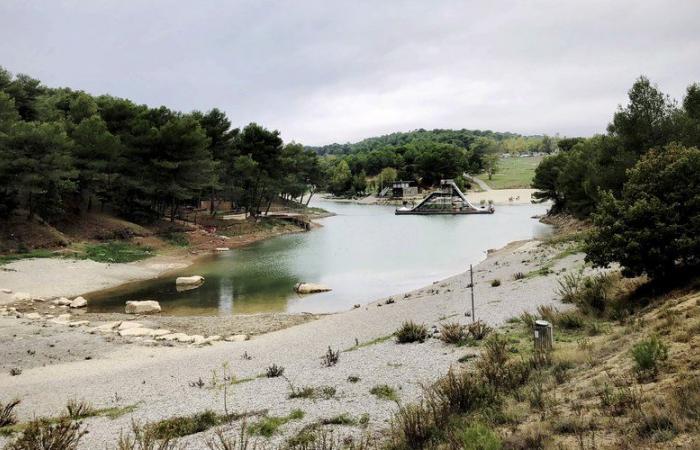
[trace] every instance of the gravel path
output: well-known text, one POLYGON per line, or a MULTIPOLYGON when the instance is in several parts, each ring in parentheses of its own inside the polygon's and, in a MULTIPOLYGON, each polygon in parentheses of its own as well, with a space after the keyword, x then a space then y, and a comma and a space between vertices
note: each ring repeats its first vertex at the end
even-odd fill
MULTIPOLYGON (((86 399, 99 408, 138 404, 134 412, 115 419, 91 418, 84 421, 90 432, 80 444, 83 449, 112 448, 122 430, 127 430, 132 418, 142 423, 211 409, 223 413, 223 391, 210 387, 213 371, 221 372, 223 363, 240 379, 252 378, 229 389, 228 409, 236 412, 266 410, 271 415, 285 415, 297 407, 305 412, 305 418, 285 424, 271 442, 279 443, 306 424, 343 413, 358 417, 369 413, 369 428, 341 427, 339 433, 354 435, 385 429, 397 404, 377 398, 368 392, 374 385, 387 384, 395 388, 402 402, 412 401, 420 395, 420 383, 428 383, 442 375, 463 356, 477 350, 448 346, 434 338, 420 344, 397 344, 391 339, 350 351, 341 352, 339 363, 331 368, 321 366, 321 357, 329 347, 342 350, 390 335, 406 320, 421 322, 431 327, 447 320, 470 321, 464 314, 468 301, 468 274, 462 274, 402 296, 395 296, 390 304, 383 299, 363 307, 260 336, 245 342, 223 342, 204 348, 122 346, 98 358, 65 362, 27 369, 19 376, 0 373, 0 403, 15 397, 22 399, 18 412, 22 421, 37 416, 59 414, 69 398, 86 399), (330 399, 288 399, 290 385, 284 378, 257 377, 271 364, 285 366, 285 374, 294 386, 333 386, 337 393, 330 399), (202 389, 189 385, 201 378, 205 385, 202 389), (361 378, 356 384, 348 381, 350 375, 361 378), (244 352, 253 359, 243 359, 244 352)), ((492 254, 475 268, 476 316, 494 326, 525 311, 534 311, 539 304, 556 304, 556 274, 537 276, 514 282, 513 275, 517 272, 529 273, 548 263, 554 273, 582 266, 582 255, 553 258, 560 250, 533 242, 521 242, 492 254), (501 279, 500 287, 490 287, 493 279, 501 279)), ((188 448, 204 448, 202 436, 212 436, 210 431, 184 439, 188 448)), ((0 317, 0 328, 18 319, 0 317)))

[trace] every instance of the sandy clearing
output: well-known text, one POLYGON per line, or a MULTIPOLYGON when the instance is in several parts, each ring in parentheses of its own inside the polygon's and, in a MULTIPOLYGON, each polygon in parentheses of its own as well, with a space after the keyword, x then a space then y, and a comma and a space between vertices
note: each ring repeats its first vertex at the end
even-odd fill
POLYGON ((479 204, 482 200, 486 202, 491 201, 496 205, 517 204, 528 204, 532 202, 532 194, 538 190, 535 189, 493 189, 488 191, 478 192, 469 192, 465 195, 471 203, 479 204))
MULTIPOLYGON (((203 348, 155 348, 136 345, 127 345, 91 360, 71 361, 26 370, 19 376, 0 373, 1 402, 15 396, 22 399, 18 414, 25 420, 35 415, 56 415, 70 398, 89 399, 97 408, 138 403, 138 409, 132 414, 113 420, 95 418, 84 421, 90 431, 80 448, 104 448, 105 444, 115 442, 121 429, 127 429, 132 418, 144 422, 211 409, 223 411, 222 392, 216 389, 190 387, 190 383, 201 378, 206 382, 227 362, 237 378, 256 377, 273 363, 284 366, 290 382, 297 386, 334 386, 338 395, 328 400, 288 400, 289 383, 281 378, 258 378, 233 386, 229 403, 236 412, 267 409, 271 415, 284 415, 296 407, 306 412, 304 420, 287 424, 271 442, 278 443, 305 424, 345 412, 355 416, 370 414, 369 431, 384 429, 397 404, 375 398, 369 392, 372 386, 383 383, 394 386, 403 402, 416 399, 420 393, 420 383, 430 382, 445 373, 460 357, 475 349, 450 347, 435 339, 419 344, 399 345, 390 340, 342 354, 337 367, 321 368, 320 359, 327 348, 344 349, 390 334, 405 320, 413 320, 433 327, 446 320, 470 321, 464 314, 468 304, 468 274, 461 274, 402 296, 394 296, 394 303, 386 305, 384 299, 360 308, 257 337, 248 342, 222 343, 203 348), (349 374, 362 379, 354 384, 347 381, 349 374), (240 359, 244 351, 253 357, 249 360, 240 359)), ((531 271, 554 256, 558 250, 535 244, 521 243, 492 254, 475 268, 476 316, 495 326, 525 311, 534 311, 539 304, 556 304, 556 274, 513 281, 513 273, 531 271), (497 278, 503 282, 500 287, 491 287, 490 281, 497 278)), ((555 260, 554 272, 583 265, 581 254, 555 260)), ((188 448, 203 448, 202 435, 185 439, 188 448)), ((341 433, 359 435, 364 430, 345 427, 341 433)), ((0 330, 9 321, 18 319, 0 317, 0 330)))
MULTIPOLYGON (((116 286, 132 281, 154 278, 171 271, 186 268, 190 264, 185 258, 172 256, 158 256, 133 263, 119 264, 101 263, 89 260, 76 260, 53 258, 41 258, 21 260, 4 265, 0 268, 0 289, 11 289, 13 293, 26 292, 33 296, 56 297, 73 297, 88 292, 116 286)), ((0 293, 0 304, 7 304, 13 302, 13 294, 0 293)))

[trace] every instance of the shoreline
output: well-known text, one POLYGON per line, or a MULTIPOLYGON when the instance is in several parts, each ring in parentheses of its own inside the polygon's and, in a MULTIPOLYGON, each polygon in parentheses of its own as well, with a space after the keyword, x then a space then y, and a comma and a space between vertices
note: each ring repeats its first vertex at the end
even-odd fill
MULTIPOLYGON (((90 334, 85 327, 68 327, 26 318, 0 317, 0 340, 3 344, 1 380, 8 394, 23 399, 18 412, 23 421, 35 415, 51 415, 62 409, 69 398, 90 399, 96 407, 116 406, 108 399, 118 393, 120 406, 139 403, 135 411, 117 419, 85 419, 89 432, 82 448, 93 448, 96 443, 113 442, 133 419, 143 423, 212 408, 218 411, 221 401, 219 390, 187 387, 197 376, 207 380, 223 362, 229 362, 236 378, 247 381, 234 385, 233 407, 240 411, 268 409, 271 415, 285 415, 295 408, 303 408, 307 415, 299 424, 291 424, 268 442, 278 444, 311 422, 346 412, 356 417, 366 413, 371 417, 367 428, 344 427, 341 431, 360 436, 364 431, 381 432, 396 407, 395 403, 376 399, 369 391, 372 386, 382 384, 394 385, 402 402, 416 400, 420 394, 420 384, 431 382, 467 356, 479 354, 477 348, 448 346, 438 339, 430 339, 422 344, 398 345, 389 337, 405 320, 412 320, 436 331, 440 324, 452 321, 468 323, 468 271, 398 295, 377 299, 359 308, 325 316, 298 325, 259 335, 242 342, 214 342, 204 346, 186 345, 154 346, 147 337, 124 338, 111 334, 90 334), (293 400, 288 398, 288 383, 280 379, 257 378, 271 364, 284 365, 288 377, 295 386, 335 386, 339 395, 331 399, 293 400), (318 359, 329 347, 342 351, 338 367, 322 368, 318 359), (13 377, 8 375, 8 365, 22 369, 21 375, 13 377), (359 376, 360 383, 347 383, 348 376, 359 376), (45 348, 44 342, 53 342, 57 347, 45 348), (252 360, 240 359, 245 354, 252 356, 252 360), (179 395, 162 395, 176 390, 179 395), (65 346, 73 350, 66 355, 65 346)), ((536 240, 512 242, 488 252, 486 259, 475 265, 476 317, 495 327, 525 311, 533 312, 541 304, 562 307, 555 294, 557 274, 583 265, 582 254, 554 258, 562 249, 536 240), (515 280, 512 273, 535 271, 550 260, 554 261, 551 274, 515 280), (503 280, 499 287, 490 286, 493 279, 503 280)), ((240 424, 232 424, 226 430, 237 431, 240 424)), ((190 438, 210 436, 212 431, 190 438)))
MULTIPOLYGON (((537 189, 519 188, 513 189, 493 189, 481 191, 468 191, 464 194, 471 203, 478 204, 491 202, 497 206, 522 205, 532 203, 532 196, 537 189)), ((410 197, 403 200, 395 199, 379 198, 372 194, 361 198, 336 198, 329 195, 331 194, 324 194, 320 197, 327 201, 343 203, 354 203, 366 205, 401 206, 404 200, 410 202, 418 203, 423 200, 425 196, 410 197)))

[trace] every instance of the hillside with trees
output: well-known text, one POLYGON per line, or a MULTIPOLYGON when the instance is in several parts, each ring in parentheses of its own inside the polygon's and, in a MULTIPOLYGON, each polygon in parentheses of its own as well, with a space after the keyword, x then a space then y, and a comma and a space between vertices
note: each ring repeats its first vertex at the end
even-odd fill
POLYGON ((363 194, 368 190, 367 179, 376 177, 388 169, 396 176, 389 180, 386 175, 379 177, 376 189, 384 182, 397 179, 414 181, 425 187, 433 186, 441 179, 449 178, 456 179, 459 185, 467 184, 462 177, 464 173, 477 174, 484 172, 492 174, 496 172, 500 157, 506 153, 516 155, 534 153, 550 154, 557 150, 557 140, 548 136, 523 136, 513 133, 461 129, 457 130, 436 129, 432 130, 418 130, 369 138, 353 144, 333 144, 325 146, 307 148, 325 156, 322 160, 328 181, 327 189, 337 195, 350 195, 363 194))
POLYGON ((595 264, 604 266, 615 262, 620 263, 626 275, 645 275, 661 280, 683 273, 691 273, 700 266, 700 143, 700 84, 690 84, 680 106, 645 77, 640 77, 629 90, 629 103, 615 112, 606 134, 579 141, 555 155, 546 157, 536 170, 533 186, 541 191, 535 197, 553 202, 551 213, 566 213, 592 222, 595 227, 586 244, 587 258, 595 264))
POLYGON ((316 153, 296 143, 283 143, 279 131, 271 131, 254 122, 242 128, 234 127, 223 111, 214 108, 206 112, 181 113, 163 106, 151 107, 107 95, 94 96, 78 90, 48 87, 27 75, 13 75, 0 67, 0 219, 20 212, 29 218, 38 217, 50 223, 96 209, 109 211, 133 220, 148 221, 165 216, 174 217, 182 207, 198 204, 199 199, 217 198, 230 201, 236 206, 256 216, 278 197, 299 199, 314 186, 321 184, 322 173, 316 153))

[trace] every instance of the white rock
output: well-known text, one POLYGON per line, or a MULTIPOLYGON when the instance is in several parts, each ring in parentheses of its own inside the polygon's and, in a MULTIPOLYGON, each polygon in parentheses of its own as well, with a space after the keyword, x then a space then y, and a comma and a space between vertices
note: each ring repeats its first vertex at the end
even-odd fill
POLYGON ((28 293, 22 292, 18 292, 14 294, 13 298, 17 301, 24 301, 31 300, 32 296, 28 293))
POLYGON ((173 334, 168 334, 154 337, 157 340, 172 341, 178 339, 182 333, 171 333, 173 334))
POLYGON ((193 285, 200 284, 204 282, 204 278, 203 276, 195 275, 196 276, 180 277, 176 278, 176 285, 193 285))
POLYGON ((0 289, 0 292, 2 292, 6 294, 11 294, 13 291, 10 289, 2 288, 4 289, 0 289))
POLYGON ((192 342, 194 341, 194 337, 183 333, 176 333, 178 334, 177 339, 180 342, 187 343, 192 342))
POLYGON ((71 315, 72 314, 62 314, 58 316, 57 319, 65 321, 68 321, 70 319, 71 315))
POLYGON ((77 297, 69 304, 70 308, 82 308, 87 306, 87 301, 85 298, 81 297, 77 297))
POLYGON ((245 334, 239 334, 237 335, 233 335, 226 338, 225 340, 229 342, 241 342, 249 340, 249 336, 245 334))
POLYGON ((124 330, 134 328, 139 328, 144 326, 139 322, 131 321, 124 321, 118 326, 118 330, 124 330))
POLYGON ((55 305, 64 306, 68 306, 71 304, 71 300, 68 299, 64 297, 62 297, 58 299, 53 301, 53 302, 55 305))
POLYGON ((191 337, 195 345, 200 345, 204 343, 206 339, 205 338, 204 336, 200 335, 193 335, 189 337, 191 337))
POLYGON ((50 319, 48 322, 61 325, 68 325, 69 323, 69 321, 60 319, 61 318, 56 318, 54 319, 50 319))
POLYGON ((33 320, 40 319, 41 319, 42 316, 38 313, 34 312, 33 313, 29 313, 24 316, 25 318, 33 320))
POLYGON ((45 302, 46 300, 46 298, 44 297, 35 297, 34 296, 33 301, 38 302, 45 302))
POLYGON ((151 300, 145 301, 126 301, 125 312, 128 314, 148 314, 157 313, 161 312, 161 308, 158 302, 151 300))
POLYGON ((217 248, 216 249, 217 252, 223 252, 228 251, 231 249, 227 247, 219 247, 217 248))
POLYGON ((120 336, 152 336, 154 331, 153 329, 141 327, 134 328, 130 328, 118 331, 120 336))
POLYGON ((166 329, 156 329, 150 334, 155 337, 163 336, 171 334, 171 331, 166 329))
POLYGON ((321 284, 309 283, 297 283, 295 286, 295 292, 302 294, 306 294, 324 292, 331 291, 332 289, 326 286, 321 284))
POLYGON ((86 320, 82 320, 84 321, 77 321, 71 322, 69 323, 69 327, 76 327, 88 325, 90 322, 86 320))

